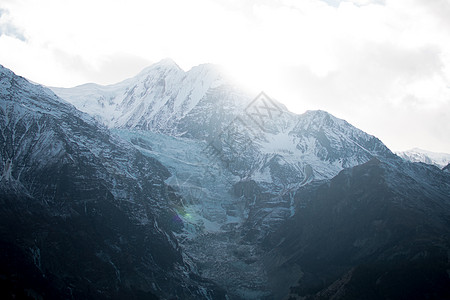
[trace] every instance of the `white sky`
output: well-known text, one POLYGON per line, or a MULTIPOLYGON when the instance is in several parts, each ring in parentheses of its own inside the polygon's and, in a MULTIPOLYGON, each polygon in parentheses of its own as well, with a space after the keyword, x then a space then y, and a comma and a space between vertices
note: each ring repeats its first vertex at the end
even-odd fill
POLYGON ((185 70, 202 63, 215 63, 224 66, 242 82, 247 84, 256 91, 264 90, 268 95, 284 103, 294 112, 301 113, 309 109, 323 109, 378 137, 393 150, 404 150, 417 147, 437 152, 450 152, 450 0, 272 0, 189 0, 140 1, 136 0, 1 0, 0 5, 0 63, 18 74, 45 85, 69 87, 88 82, 104 84, 114 83, 135 75, 147 65, 170 56, 185 70))

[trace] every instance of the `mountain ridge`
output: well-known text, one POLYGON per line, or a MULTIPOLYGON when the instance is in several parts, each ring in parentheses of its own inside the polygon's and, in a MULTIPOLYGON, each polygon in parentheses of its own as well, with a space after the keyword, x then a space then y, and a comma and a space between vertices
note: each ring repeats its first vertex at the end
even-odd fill
MULTIPOLYGON (((46 266, 55 273, 69 269, 58 254, 61 269, 48 267, 53 248, 44 246, 62 240, 77 244, 94 235, 101 242, 87 243, 96 251, 92 258, 80 257, 80 261, 91 262, 105 270, 94 282, 102 285, 109 296, 117 286, 130 298, 132 287, 120 282, 138 282, 139 291, 153 296, 190 298, 269 299, 306 297, 320 299, 332 295, 338 299, 361 299, 366 286, 385 297, 397 295, 381 276, 386 273, 408 291, 416 291, 397 275, 413 271, 413 280, 437 280, 440 295, 446 295, 444 272, 449 265, 443 262, 449 247, 445 239, 449 217, 449 173, 433 166, 406 161, 393 154, 379 139, 324 111, 309 111, 297 116, 263 93, 252 99, 238 87, 210 74, 207 65, 189 76, 171 61, 166 61, 119 85, 104 88, 99 93, 93 85, 64 90, 70 103, 87 103, 84 108, 92 117, 61 100, 51 101, 53 93, 27 85, 25 80, 13 88, 8 86, 9 79, 0 81, 2 107, 2 163, 1 192, 17 198, 3 198, 2 238, 19 232, 7 230, 14 222, 11 216, 21 211, 38 212, 46 229, 52 213, 62 228, 52 239, 39 234, 39 243, 27 242, 20 251, 37 273, 46 266), (131 266, 145 269, 140 273, 130 269, 124 254, 145 258, 145 267, 136 258, 131 266), (26 183, 24 195, 10 188, 10 181, 18 179, 26 183), (68 227, 76 228, 81 223, 85 230, 66 238, 68 227), (29 194, 44 203, 36 208, 30 207, 29 194), (390 257, 398 257, 399 264, 389 268, 390 257), (20 125, 28 119, 37 124, 33 127, 20 125), (417 262, 417 256, 425 259, 411 269, 408 264, 417 262), (40 145, 33 137, 45 132, 40 145), (27 94, 26 87, 44 92, 27 94), (2 105, 12 99, 18 102, 13 105, 2 105), (417 274, 417 269, 427 270, 426 274, 417 274), (86 226, 86 220, 100 225, 86 226), (112 110, 110 121, 103 119, 112 110), (377 289, 377 281, 382 283, 382 289, 377 289), (140 240, 149 241, 139 247, 140 240), (49 207, 57 199, 63 200, 49 207)), ((21 218, 21 232, 27 234, 38 218, 21 218)), ((8 256, 13 256, 15 244, 8 238, 8 256)), ((83 281, 78 278, 74 287, 83 295, 83 281)), ((421 284, 428 293, 431 285, 421 284)))
POLYGON ((133 127, 144 129, 148 127, 148 122, 161 126, 166 122, 153 113, 159 110, 165 110, 166 117, 171 116, 167 119, 176 119, 180 117, 199 101, 209 87, 214 86, 221 79, 216 66, 209 64, 205 64, 194 67, 185 73, 173 60, 165 59, 144 69, 135 76, 115 84, 104 86, 93 84, 83 85, 72 88, 51 88, 59 97, 70 100, 79 110, 90 113, 94 112, 95 117, 109 127, 133 127))
MULTIPOLYGON (((211 69, 210 65, 205 64, 192 68, 182 76, 196 76, 200 78, 193 83, 208 82, 203 87, 200 94, 192 102, 190 94, 178 92, 182 90, 194 91, 191 83, 184 80, 178 81, 182 86, 177 86, 172 94, 170 90, 171 85, 164 85, 164 93, 157 92, 161 89, 160 80, 171 82, 171 75, 167 73, 165 68, 182 72, 174 62, 164 60, 145 69, 140 74, 133 78, 109 87, 121 95, 113 94, 109 95, 109 99, 116 104, 113 112, 105 102, 107 97, 103 95, 100 100, 101 104, 93 108, 88 105, 81 108, 80 99, 85 103, 89 101, 95 101, 89 91, 84 91, 78 87, 73 89, 52 89, 62 98, 74 104, 77 108, 90 114, 109 127, 155 131, 175 136, 184 136, 202 140, 215 140, 222 145, 221 135, 227 134, 230 130, 246 133, 246 138, 262 145, 269 135, 273 137, 277 133, 288 136, 283 139, 295 139, 295 134, 300 135, 304 132, 317 132, 314 140, 319 141, 320 149, 314 150, 315 145, 309 145, 313 140, 292 141, 291 152, 302 151, 317 151, 314 155, 326 159, 334 155, 336 159, 339 155, 330 153, 329 140, 320 130, 327 124, 312 123, 321 118, 324 123, 328 119, 328 129, 335 123, 344 131, 341 136, 334 136, 335 142, 340 143, 346 133, 354 137, 352 143, 363 152, 370 154, 370 147, 365 147, 363 140, 372 140, 380 145, 376 151, 388 152, 387 147, 381 145, 381 141, 375 139, 344 121, 337 118, 324 111, 309 111, 299 115, 289 112, 283 104, 267 97, 265 107, 261 107, 258 97, 253 99, 240 88, 230 84, 226 79, 215 80, 224 77, 213 67, 215 75, 210 78, 211 71, 205 72, 196 70, 211 69), (164 101, 148 100, 156 102, 151 106, 142 107, 147 101, 147 94, 153 94, 162 96, 164 101), (276 114, 282 114, 282 118, 277 119, 264 115, 265 110, 269 113, 276 109, 276 114), (178 103, 184 103, 177 106, 172 98, 164 98, 165 93, 176 95, 178 103), (122 117, 112 117, 112 121, 105 121, 106 117, 99 115, 122 115, 122 117), (137 109, 128 109, 128 103, 134 101, 137 109), (258 124, 259 120, 265 118, 265 124, 258 124), (130 91, 141 89, 141 93, 132 92, 130 97, 130 91)), ((341 163, 341 168, 350 166, 355 164, 349 160, 341 163)), ((337 174, 339 170, 325 176, 329 177, 337 174)), ((271 152, 269 145, 266 152, 271 152)))
POLYGON ((396 154, 404 159, 414 162, 422 162, 428 164, 434 165, 442 169, 448 164, 450 163, 450 154, 446 153, 442 153, 434 152, 418 148, 414 148, 406 151, 395 152, 396 154))

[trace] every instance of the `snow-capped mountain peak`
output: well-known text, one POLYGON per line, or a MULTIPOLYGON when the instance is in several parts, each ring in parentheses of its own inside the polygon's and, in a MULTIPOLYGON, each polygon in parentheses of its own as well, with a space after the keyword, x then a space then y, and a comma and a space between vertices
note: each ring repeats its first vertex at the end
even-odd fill
POLYGON ((176 68, 181 69, 178 65, 173 59, 169 58, 165 58, 155 63, 148 67, 148 68, 163 67, 171 68, 175 67, 176 68))
POLYGON ((218 68, 210 64, 198 65, 185 73, 172 59, 165 59, 146 68, 134 77, 113 85, 105 86, 91 84, 78 86, 70 89, 60 88, 51 88, 57 95, 75 105, 79 110, 89 113, 109 127, 148 129, 152 128, 156 130, 166 128, 187 114, 205 95, 210 88, 214 88, 222 84, 224 80, 218 68))
POLYGON ((236 154, 250 157, 253 161, 239 162, 234 171, 240 176, 247 177, 250 168, 254 174, 267 172, 267 166, 283 156, 294 167, 296 175, 303 176, 307 165, 314 170, 316 179, 330 178, 338 173, 341 169, 365 162, 375 155, 390 155, 390 151, 377 139, 324 111, 308 111, 301 115, 292 114, 280 103, 271 99, 254 99, 238 87, 230 83, 218 66, 211 64, 201 64, 184 73, 171 59, 166 59, 145 69, 135 77, 113 86, 82 86, 72 89, 53 89, 57 94, 71 102, 78 108, 95 116, 110 127, 132 130, 138 129, 203 140, 215 140, 220 150, 231 160, 235 160, 236 154), (237 139, 236 132, 241 135, 239 143, 245 148, 232 149, 228 146, 221 147, 231 142, 223 139, 237 139))
POLYGON ((396 152, 396 154, 406 160, 414 162, 422 162, 428 164, 434 165, 442 169, 448 164, 450 163, 450 154, 446 153, 438 153, 425 150, 418 148, 413 148, 413 149, 405 151, 400 152, 396 152))

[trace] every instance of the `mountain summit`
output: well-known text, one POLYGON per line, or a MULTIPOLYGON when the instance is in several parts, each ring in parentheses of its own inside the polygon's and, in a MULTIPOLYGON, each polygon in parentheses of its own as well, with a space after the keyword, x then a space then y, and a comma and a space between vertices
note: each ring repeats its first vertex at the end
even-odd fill
POLYGON ((195 67, 185 73, 172 59, 165 59, 141 71, 137 76, 114 85, 104 86, 92 84, 82 85, 71 89, 57 88, 52 88, 57 95, 75 105, 79 110, 89 113, 109 127, 145 129, 166 130, 183 117, 203 98, 208 90, 217 86, 222 82, 222 76, 214 65, 206 64, 195 67))

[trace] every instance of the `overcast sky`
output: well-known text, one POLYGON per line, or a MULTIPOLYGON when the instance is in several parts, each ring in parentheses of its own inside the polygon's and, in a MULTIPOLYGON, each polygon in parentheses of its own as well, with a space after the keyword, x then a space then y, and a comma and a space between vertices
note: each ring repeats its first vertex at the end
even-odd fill
POLYGON ((214 63, 222 65, 242 82, 257 90, 263 90, 270 96, 286 104, 291 111, 301 113, 309 109, 322 109, 348 121, 359 128, 378 137, 393 150, 404 150, 414 147, 450 153, 450 0, 274 0, 270 1, 232 0, 170 0, 158 1, 116 0, 0 0, 0 63, 18 74, 45 85, 70 87, 88 82, 104 84, 114 83, 135 75, 145 67, 164 58, 171 57, 185 70, 202 63, 214 63))

